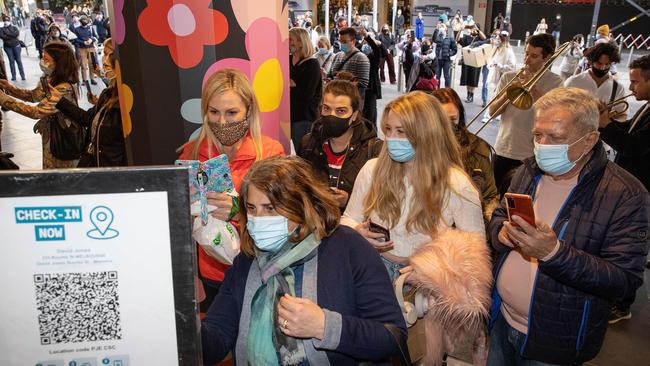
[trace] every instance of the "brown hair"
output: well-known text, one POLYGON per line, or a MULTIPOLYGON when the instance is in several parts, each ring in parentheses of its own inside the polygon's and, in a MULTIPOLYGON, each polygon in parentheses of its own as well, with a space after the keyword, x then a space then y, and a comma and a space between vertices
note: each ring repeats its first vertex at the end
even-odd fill
POLYGON ((529 37, 527 44, 533 47, 542 48, 542 55, 544 59, 549 55, 555 53, 555 40, 551 34, 546 33, 542 33, 529 37))
POLYGON ((256 162, 251 168, 242 182, 239 200, 241 212, 240 226, 241 250, 249 256, 254 256, 254 242, 246 229, 247 217, 247 210, 246 205, 249 186, 254 186, 266 195, 277 213, 298 224, 298 230, 288 239, 297 244, 313 232, 318 240, 327 237, 337 226, 340 219, 340 211, 336 202, 326 183, 317 178, 310 164, 296 156, 272 158, 256 162))
POLYGON ((53 72, 49 78, 51 84, 55 86, 64 83, 76 84, 79 82, 78 69, 78 65, 75 59, 73 51, 68 45, 59 43, 50 43, 44 47, 44 51, 54 59, 55 63, 55 67, 53 72))
POLYGON ((360 104, 360 95, 357 86, 352 82, 347 80, 341 79, 337 79, 327 83, 324 89, 323 94, 324 95, 329 93, 335 96, 346 96, 350 98, 352 108, 353 112, 358 111, 360 104))

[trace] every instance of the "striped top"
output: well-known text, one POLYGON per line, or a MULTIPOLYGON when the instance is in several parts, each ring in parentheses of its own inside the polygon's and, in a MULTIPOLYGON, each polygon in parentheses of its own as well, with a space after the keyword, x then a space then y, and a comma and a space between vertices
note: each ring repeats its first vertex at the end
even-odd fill
POLYGON ((369 81, 370 64, 366 55, 356 49, 349 51, 352 52, 358 51, 343 65, 344 62, 351 53, 346 53, 340 52, 335 55, 331 68, 328 74, 328 77, 333 79, 336 74, 341 71, 346 71, 352 73, 356 78, 360 88, 367 88, 369 81))

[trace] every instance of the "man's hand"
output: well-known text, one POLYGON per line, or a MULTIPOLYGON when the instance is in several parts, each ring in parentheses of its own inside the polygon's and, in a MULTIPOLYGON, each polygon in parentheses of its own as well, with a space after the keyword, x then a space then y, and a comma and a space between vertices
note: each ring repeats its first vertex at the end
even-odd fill
POLYGON ((609 111, 605 102, 601 101, 599 103, 599 110, 600 114, 599 119, 599 128, 604 128, 612 122, 612 121, 609 115, 609 111))
POLYGON ((536 223, 537 227, 531 225, 519 216, 513 215, 512 219, 520 228, 513 227, 511 223, 506 221, 503 225, 507 230, 507 236, 511 243, 519 247, 524 254, 539 259, 543 259, 551 253, 555 247, 558 240, 556 234, 550 226, 540 221, 536 223))
POLYGON ((295 297, 285 294, 280 300, 278 304, 278 324, 281 330, 285 335, 297 338, 313 338, 322 339, 324 335, 325 321, 325 314, 319 306, 309 299, 295 297))

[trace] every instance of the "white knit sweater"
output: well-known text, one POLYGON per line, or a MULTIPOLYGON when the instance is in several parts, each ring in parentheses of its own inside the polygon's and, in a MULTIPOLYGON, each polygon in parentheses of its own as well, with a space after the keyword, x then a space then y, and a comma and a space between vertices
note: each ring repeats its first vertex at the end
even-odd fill
MULTIPOLYGON (((453 226, 457 229, 470 232, 475 232, 485 236, 484 224, 479 194, 471 182, 469 177, 459 169, 455 168, 450 171, 451 189, 447 192, 442 216, 437 229, 442 230, 453 226)), ((408 216, 411 202, 415 198, 413 187, 405 176, 404 181, 406 189, 405 198, 402 205, 400 219, 396 226, 389 228, 391 239, 394 243, 394 247, 389 253, 401 257, 410 257, 416 249, 432 240, 432 236, 416 232, 407 232, 406 227, 406 220, 408 216)), ((341 220, 342 224, 353 227, 367 219, 364 215, 364 200, 373 184, 382 184, 378 182, 372 182, 377 159, 373 159, 368 161, 360 171, 357 177, 345 212, 341 220)), ((373 212, 369 215, 372 222, 388 228, 388 225, 373 212)))

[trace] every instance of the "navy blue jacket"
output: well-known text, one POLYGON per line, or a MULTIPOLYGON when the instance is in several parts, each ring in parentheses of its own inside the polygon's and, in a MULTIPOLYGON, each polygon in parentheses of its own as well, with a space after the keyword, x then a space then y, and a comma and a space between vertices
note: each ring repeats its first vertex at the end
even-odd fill
POLYGON ((74 44, 79 48, 93 48, 94 44, 92 43, 88 45, 84 43, 86 40, 91 39, 94 41, 97 41, 97 36, 92 27, 88 26, 80 26, 73 29, 73 33, 78 37, 73 40, 74 44))
MULTIPOLYGON (((523 357, 553 364, 578 364, 593 359, 599 352, 607 329, 609 309, 615 300, 629 296, 642 284, 645 260, 648 250, 650 223, 650 196, 640 182, 630 174, 615 164, 608 161, 602 144, 598 143, 589 161, 581 171, 577 185, 564 204, 552 226, 561 243, 559 251, 547 262, 540 261, 535 281, 528 322, 528 334, 520 353, 523 357)), ((508 192, 533 195, 542 173, 537 166, 534 158, 528 158, 515 173, 508 192)), ((489 227, 489 233, 494 249, 503 254, 495 275, 496 281, 501 264, 511 249, 498 241, 498 234, 507 215, 503 202, 494 212, 489 227)), ((491 323, 500 315, 501 300, 494 286, 491 323)))
POLYGON ((436 46, 436 57, 440 60, 450 60, 450 57, 454 56, 457 52, 457 45, 454 39, 450 36, 442 37, 442 34, 438 34, 434 39, 436 46))
MULTIPOLYGON (((382 324, 389 323, 396 325, 406 338, 406 326, 386 270, 376 250, 361 236, 351 228, 340 225, 329 237, 322 240, 318 250, 317 298, 319 307, 340 313, 342 317, 342 328, 339 346, 336 350, 326 352, 331 365, 355 365, 364 360, 385 360, 392 355, 398 354, 399 350, 397 344, 382 324)), ((226 272, 224 281, 216 298, 202 323, 202 340, 203 356, 205 364, 214 364, 222 359, 235 348, 242 305, 249 269, 254 262, 253 258, 240 254, 235 259, 232 267, 226 272)))

